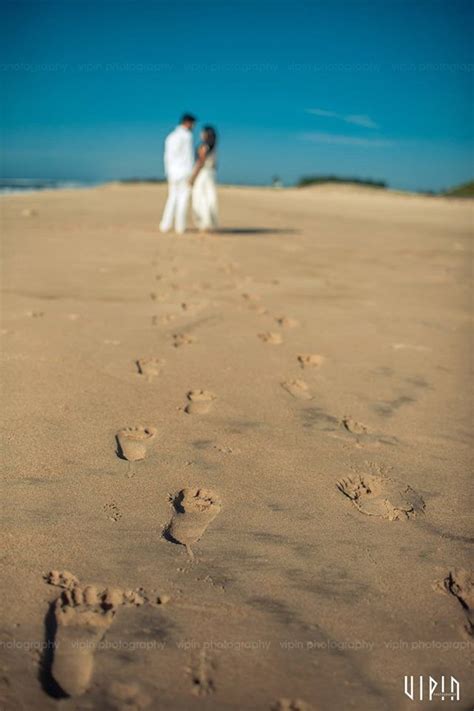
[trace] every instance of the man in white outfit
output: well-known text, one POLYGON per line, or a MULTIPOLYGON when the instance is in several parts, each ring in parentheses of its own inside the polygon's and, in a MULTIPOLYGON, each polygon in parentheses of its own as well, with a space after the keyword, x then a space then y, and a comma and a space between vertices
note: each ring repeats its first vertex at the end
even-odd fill
POLYGON ((177 233, 181 234, 185 232, 188 206, 191 192, 190 179, 193 171, 194 163, 192 130, 196 121, 195 117, 190 114, 185 114, 182 118, 180 124, 167 137, 165 141, 164 160, 165 174, 167 178, 169 190, 167 200, 160 225, 160 232, 167 232, 174 227, 177 233))

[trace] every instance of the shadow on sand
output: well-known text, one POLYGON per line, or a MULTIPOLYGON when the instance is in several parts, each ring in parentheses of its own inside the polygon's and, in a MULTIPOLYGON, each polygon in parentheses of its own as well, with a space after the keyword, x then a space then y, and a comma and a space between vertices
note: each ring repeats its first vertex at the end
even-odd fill
POLYGON ((241 227, 236 227, 234 228, 218 228, 214 234, 219 235, 262 235, 269 234, 267 235, 292 234, 299 233, 299 231, 291 228, 277 228, 241 227))
POLYGON ((57 625, 55 613, 57 599, 50 604, 50 605, 44 621, 45 630, 44 639, 44 646, 38 675, 40 683, 44 691, 51 697, 57 699, 67 698, 68 696, 57 683, 52 675, 52 666, 54 658, 55 639, 57 630, 57 625))

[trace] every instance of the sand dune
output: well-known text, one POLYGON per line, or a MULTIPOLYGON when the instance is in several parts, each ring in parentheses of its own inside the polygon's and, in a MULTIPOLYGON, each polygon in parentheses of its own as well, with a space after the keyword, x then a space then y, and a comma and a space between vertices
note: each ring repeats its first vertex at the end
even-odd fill
POLYGON ((219 235, 160 236, 157 229, 166 187, 110 185, 89 190, 50 191, 2 198, 3 242, 2 355, 3 365, 2 466, 4 553, 2 559, 2 709, 273 709, 420 709, 403 694, 403 675, 455 675, 466 703, 471 693, 467 650, 472 644, 472 579, 468 571, 471 417, 469 339, 471 333, 470 242, 471 203, 344 187, 279 190, 223 187, 220 192, 223 227, 219 235))

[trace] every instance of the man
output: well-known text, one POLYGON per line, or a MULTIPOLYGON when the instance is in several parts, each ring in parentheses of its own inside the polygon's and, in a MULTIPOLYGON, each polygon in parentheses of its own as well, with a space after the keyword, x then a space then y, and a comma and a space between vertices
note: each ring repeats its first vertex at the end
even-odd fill
POLYGON ((192 131, 197 118, 190 114, 184 114, 179 125, 167 137, 165 141, 164 160, 165 174, 167 178, 169 191, 167 200, 160 225, 160 232, 168 232, 173 226, 178 234, 184 233, 186 226, 186 220, 189 201, 191 191, 190 180, 193 171, 194 161, 192 131))

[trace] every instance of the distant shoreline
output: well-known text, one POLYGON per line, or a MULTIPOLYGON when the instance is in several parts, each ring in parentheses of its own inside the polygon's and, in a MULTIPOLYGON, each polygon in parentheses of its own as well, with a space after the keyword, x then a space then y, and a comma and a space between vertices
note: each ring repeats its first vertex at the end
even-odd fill
MULTIPOLYGON (((301 191, 332 188, 351 188, 378 193, 420 196, 436 198, 453 198, 470 199, 474 198, 474 180, 444 191, 418 191, 393 188, 381 182, 358 179, 340 179, 336 177, 325 180, 324 178, 304 179, 293 185, 245 184, 227 183, 221 182, 219 186, 223 188, 246 189, 260 189, 281 191, 294 190, 301 191)), ((131 178, 125 179, 102 181, 88 181, 33 179, 0 179, 0 196, 22 195, 53 190, 87 189, 99 187, 116 186, 130 187, 143 186, 157 186, 166 184, 166 180, 162 178, 131 178)))

